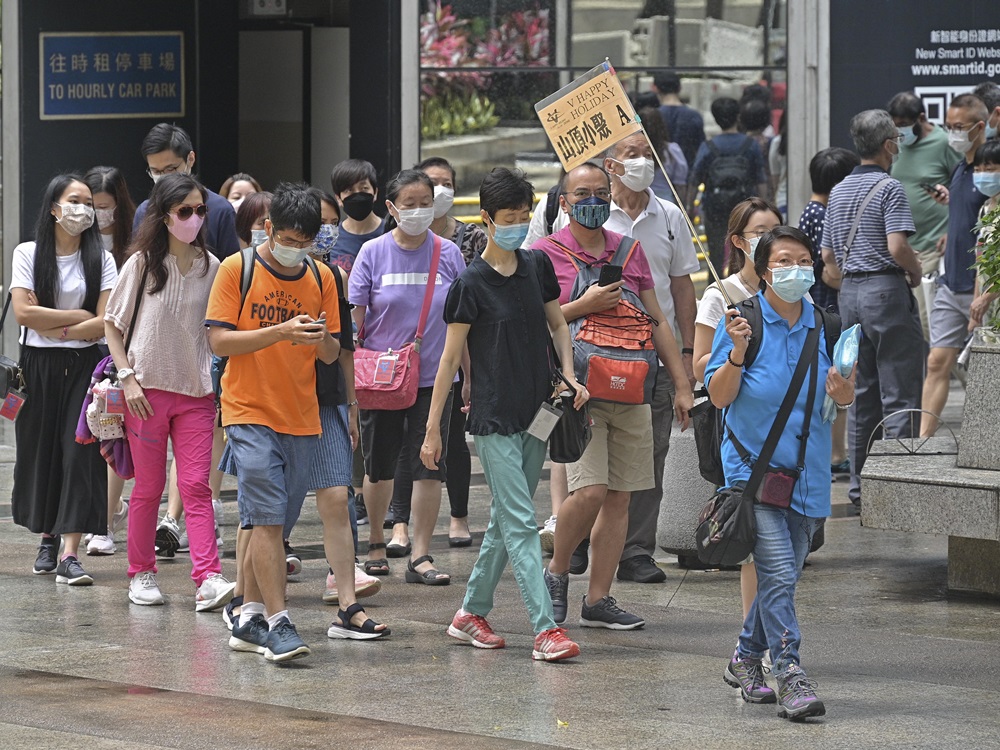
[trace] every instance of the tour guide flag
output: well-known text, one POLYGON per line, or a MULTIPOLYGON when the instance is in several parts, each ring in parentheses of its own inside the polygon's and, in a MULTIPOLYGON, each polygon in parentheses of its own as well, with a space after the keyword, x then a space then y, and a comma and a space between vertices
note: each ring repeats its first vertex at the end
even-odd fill
POLYGON ((536 104, 535 109, 546 133, 567 172, 588 160, 600 155, 611 145, 631 134, 642 131, 642 126, 610 63, 605 61, 568 85, 536 104))

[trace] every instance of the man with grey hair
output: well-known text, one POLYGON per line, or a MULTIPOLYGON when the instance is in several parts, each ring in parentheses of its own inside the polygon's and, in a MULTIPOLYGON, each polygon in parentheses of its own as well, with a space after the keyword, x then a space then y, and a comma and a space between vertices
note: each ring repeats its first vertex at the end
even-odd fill
POLYGON ((987 141, 997 138, 1000 133, 1000 85, 993 81, 986 81, 976 86, 972 93, 981 98, 985 104, 988 114, 986 125, 985 137, 987 141))
MULTIPOLYGON (((683 363, 690 385, 694 386, 693 359, 694 324, 697 308, 695 289, 691 276, 700 266, 690 233, 680 209, 671 202, 657 197, 650 188, 656 167, 651 146, 645 134, 637 133, 622 139, 605 152, 604 167, 611 177, 611 214, 604 226, 610 231, 637 239, 645 251, 655 286, 654 291, 666 321, 679 335, 683 363)), ((617 572, 617 579, 642 583, 659 583, 666 579, 665 572, 655 565, 656 534, 663 489, 664 465, 669 446, 673 408, 674 382, 662 363, 657 372, 652 403, 654 488, 633 492, 629 506, 628 534, 617 572)))
MULTIPOLYGON (((848 442, 851 470, 849 497, 860 512, 861 500, 860 478, 872 436, 881 420, 899 410, 920 408, 924 350, 924 341, 911 288, 920 284, 922 270, 920 260, 907 241, 915 229, 906 194, 900 182, 890 177, 887 170, 898 157, 902 137, 889 114, 883 110, 867 110, 856 115, 851 122, 851 134, 862 163, 831 192, 823 230, 822 253, 825 263, 824 282, 840 289, 840 310, 844 328, 859 323, 863 332, 857 368, 856 397, 848 416, 848 442)), ((902 415, 886 422, 893 436, 911 437, 910 420, 902 415)))

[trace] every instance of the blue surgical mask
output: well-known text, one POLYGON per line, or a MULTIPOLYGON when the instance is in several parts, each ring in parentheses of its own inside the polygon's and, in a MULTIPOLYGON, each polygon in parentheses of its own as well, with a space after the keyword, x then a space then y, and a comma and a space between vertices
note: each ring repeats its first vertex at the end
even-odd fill
POLYGON ((264 242, 268 239, 266 231, 263 229, 255 229, 251 231, 251 240, 250 245, 255 248, 264 242))
POLYGON ((976 189, 982 194, 988 197, 993 197, 1000 193, 1000 172, 973 173, 973 183, 976 189))
POLYGON ((912 146, 919 138, 912 127, 908 128, 898 128, 898 132, 903 137, 900 145, 907 147, 912 146))
POLYGON ((777 268, 771 269, 772 277, 771 287, 776 295, 787 303, 799 302, 815 283, 814 272, 812 266, 806 267, 796 265, 788 268, 777 268))
POLYGON ((990 124, 989 119, 986 124, 985 136, 986 140, 990 140, 998 136, 998 127, 990 124))
POLYGON ((578 223, 587 228, 592 229, 600 228, 610 218, 610 202, 603 200, 595 195, 594 195, 579 201, 571 207, 571 215, 578 223))
POLYGON ((493 240, 496 245, 502 249, 508 251, 515 251, 521 247, 528 233, 529 223, 522 223, 511 225, 500 226, 493 223, 494 230, 491 234, 493 240))
POLYGON ((756 250, 761 238, 756 236, 755 236, 747 240, 751 250, 746 254, 752 264, 755 260, 755 256, 756 250))

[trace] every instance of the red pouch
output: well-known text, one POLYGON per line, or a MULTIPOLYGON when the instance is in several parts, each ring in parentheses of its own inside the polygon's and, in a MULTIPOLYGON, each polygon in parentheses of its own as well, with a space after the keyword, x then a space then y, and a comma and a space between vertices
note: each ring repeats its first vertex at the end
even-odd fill
POLYGON ((636 359, 613 359, 594 354, 588 360, 586 383, 591 398, 625 404, 641 404, 645 402, 645 380, 650 371, 648 362, 636 359))

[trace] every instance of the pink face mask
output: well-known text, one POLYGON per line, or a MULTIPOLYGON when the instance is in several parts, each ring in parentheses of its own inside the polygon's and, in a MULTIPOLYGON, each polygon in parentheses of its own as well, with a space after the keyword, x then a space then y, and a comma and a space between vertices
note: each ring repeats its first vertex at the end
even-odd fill
POLYGON ((204 222, 205 218, 194 213, 185 220, 180 219, 176 214, 172 215, 172 224, 167 226, 169 232, 180 241, 190 245, 195 240, 199 233, 204 222))

